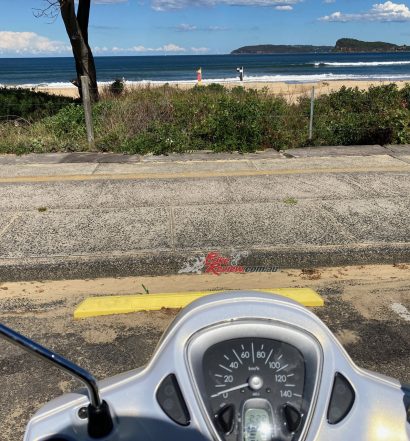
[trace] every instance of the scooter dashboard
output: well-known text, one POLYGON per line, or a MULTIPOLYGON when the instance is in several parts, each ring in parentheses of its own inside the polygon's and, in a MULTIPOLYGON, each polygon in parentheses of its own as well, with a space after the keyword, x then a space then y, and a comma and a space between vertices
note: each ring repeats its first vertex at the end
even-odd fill
MULTIPOLYGON (((410 397, 399 382, 359 368, 355 365, 332 333, 315 314, 293 301, 263 293, 238 291, 211 295, 196 301, 182 311, 163 335, 151 360, 147 366, 99 382, 102 401, 108 405, 112 420, 112 429, 101 437, 107 441, 315 441, 388 441, 410 441, 410 397)), ((97 438, 90 433, 87 417, 88 398, 83 390, 54 400, 41 409, 29 422, 24 441, 90 441, 97 438)))
POLYGON ((310 406, 313 400, 322 362, 320 346, 314 337, 301 330, 268 321, 258 321, 244 320, 208 329, 193 337, 188 349, 189 357, 198 390, 209 421, 219 437, 225 440, 261 441, 276 440, 290 441, 299 439, 308 420, 310 406))

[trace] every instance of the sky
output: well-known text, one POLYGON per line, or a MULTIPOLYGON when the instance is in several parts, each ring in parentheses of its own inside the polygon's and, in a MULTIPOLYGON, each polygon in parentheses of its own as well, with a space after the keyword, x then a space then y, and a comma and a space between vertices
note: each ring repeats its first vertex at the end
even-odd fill
MULTIPOLYGON (((351 0, 93 0, 91 9, 90 34, 90 43, 96 56, 110 55, 223 54, 245 45, 264 44, 297 44, 334 45, 337 39, 347 37, 370 41, 384 41, 399 44, 410 44, 410 2, 351 0)), ((35 17, 35 10, 46 5, 46 0, 0 0, 0 57, 70 56, 70 47, 61 18, 57 16, 54 21, 44 17, 35 17)))

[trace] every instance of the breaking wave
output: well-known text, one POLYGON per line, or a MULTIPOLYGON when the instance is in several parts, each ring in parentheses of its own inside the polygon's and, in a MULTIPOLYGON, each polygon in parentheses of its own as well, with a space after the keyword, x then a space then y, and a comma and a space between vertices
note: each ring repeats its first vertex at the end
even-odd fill
MULTIPOLYGON (((303 75, 272 75, 250 76, 244 76, 244 83, 257 82, 276 82, 299 83, 303 83, 338 80, 367 81, 389 81, 410 80, 410 73, 407 75, 365 75, 343 74, 331 74, 303 75)), ((144 80, 140 81, 127 81, 127 84, 156 85, 157 84, 195 84, 197 80, 156 81, 144 80)), ((237 77, 229 77, 227 78, 215 78, 203 79, 202 84, 218 83, 241 83, 237 77)))
MULTIPOLYGON (((311 83, 325 81, 345 80, 358 81, 399 81, 410 80, 410 71, 408 74, 398 75, 379 74, 367 75, 343 74, 335 74, 331 73, 323 74, 292 74, 265 75, 255 76, 244 76, 244 83, 260 82, 261 83, 265 82, 270 83, 278 82, 293 83, 311 83)), ((186 84, 191 85, 196 84, 196 79, 160 80, 153 80, 145 79, 143 80, 127 80, 126 85, 139 85, 143 86, 171 84, 169 85, 186 84)), ((49 83, 4 85, 7 87, 37 88, 56 89, 76 89, 70 82, 51 82, 49 83)), ((240 84, 238 77, 227 77, 223 78, 204 78, 202 84, 221 83, 236 83, 240 84)), ((102 81, 98 82, 99 86, 109 85, 113 81, 102 81)))
POLYGON ((378 66, 393 66, 406 65, 410 65, 410 61, 375 61, 371 62, 317 62, 313 64, 317 67, 321 66, 342 67, 363 67, 367 66, 371 67, 378 66))

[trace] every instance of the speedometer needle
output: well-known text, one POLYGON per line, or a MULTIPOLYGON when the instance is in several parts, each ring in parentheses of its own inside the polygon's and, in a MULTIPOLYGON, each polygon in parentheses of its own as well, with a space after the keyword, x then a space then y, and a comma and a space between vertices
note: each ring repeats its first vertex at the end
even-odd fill
POLYGON ((248 387, 249 384, 247 383, 245 383, 238 386, 232 388, 221 391, 211 396, 211 398, 214 398, 225 393, 228 393, 236 390, 241 389, 245 387, 248 387))

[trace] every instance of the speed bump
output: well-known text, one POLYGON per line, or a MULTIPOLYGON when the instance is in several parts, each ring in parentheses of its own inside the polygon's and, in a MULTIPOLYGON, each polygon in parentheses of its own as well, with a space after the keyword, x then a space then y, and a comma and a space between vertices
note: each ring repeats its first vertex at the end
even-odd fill
MULTIPOLYGON (((90 297, 80 303, 74 312, 74 318, 77 319, 107 315, 122 314, 143 311, 155 311, 163 309, 179 309, 184 307, 199 298, 218 293, 215 291, 201 291, 199 292, 183 292, 159 294, 127 295, 90 297)), ((324 300, 318 293, 309 288, 279 288, 277 289, 255 289, 255 291, 280 295, 289 298, 309 307, 319 307, 324 306, 324 300)))

